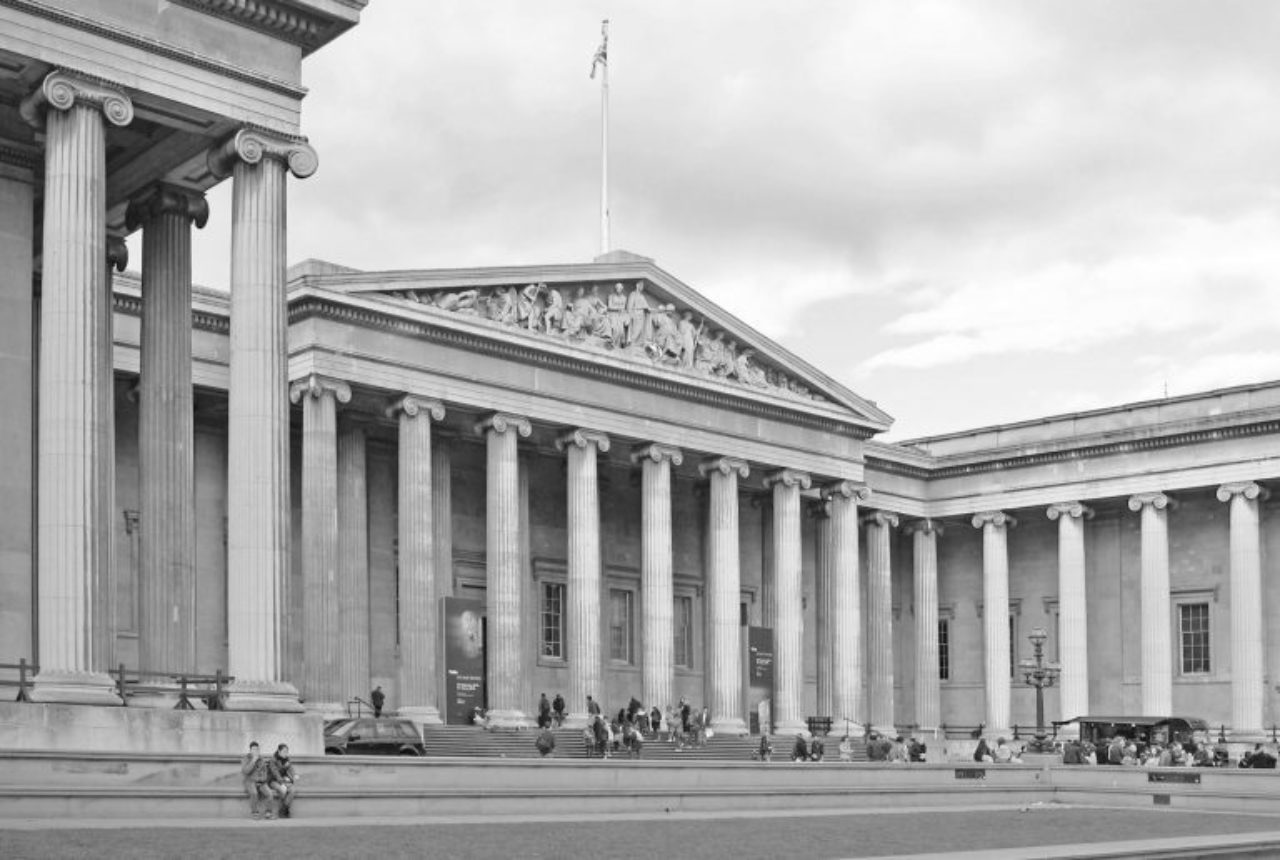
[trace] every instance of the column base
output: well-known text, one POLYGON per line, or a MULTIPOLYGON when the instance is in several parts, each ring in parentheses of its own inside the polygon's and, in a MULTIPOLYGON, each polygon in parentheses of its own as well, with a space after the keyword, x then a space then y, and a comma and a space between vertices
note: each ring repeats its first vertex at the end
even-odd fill
POLYGON ((238 680, 227 686, 224 709, 228 711, 246 711, 284 713, 304 713, 305 709, 301 702, 297 689, 291 684, 281 681, 253 680, 238 680))
POLYGON ((773 728, 773 733, 779 735, 793 735, 800 733, 809 734, 807 722, 800 720, 779 720, 774 723, 773 728))
POLYGON ((305 713, 317 715, 327 722, 331 720, 347 718, 352 716, 341 702, 307 702, 303 703, 303 709, 305 713))
POLYGON ((41 672, 34 678, 29 699, 33 703, 49 703, 121 706, 123 702, 118 695, 116 685, 107 674, 92 672, 62 672, 54 670, 41 672))
POLYGON ((716 734, 721 734, 741 737, 749 735, 749 730, 746 722, 739 717, 712 719, 711 727, 716 734))
POLYGON ((491 730, 522 729, 532 728, 536 723, 520 710, 502 710, 492 709, 486 712, 486 727, 491 730))
POLYGON ((891 723, 879 723, 870 725, 870 730, 881 736, 891 738, 896 738, 899 734, 897 727, 891 723))
POLYGON ((422 706, 414 706, 402 707, 395 712, 397 716, 413 720, 420 725, 443 725, 438 707, 428 705, 422 706))

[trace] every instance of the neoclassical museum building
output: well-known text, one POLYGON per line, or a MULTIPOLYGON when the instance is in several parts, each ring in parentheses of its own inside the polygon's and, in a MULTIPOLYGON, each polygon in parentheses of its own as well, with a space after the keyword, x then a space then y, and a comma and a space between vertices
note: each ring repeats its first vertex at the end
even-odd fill
POLYGON ((576 264, 370 272, 314 260, 286 268, 286 185, 318 165, 300 124, 301 59, 356 23, 364 0, 120 0, 112 3, 4 0, 0 6, 0 422, 6 455, 0 466, 0 664, 38 666, 27 701, 0 707, 5 730, 75 712, 127 736, 174 702, 156 690, 123 703, 110 673, 121 665, 156 681, 219 671, 233 676, 223 711, 182 714, 183 733, 231 731, 228 719, 293 719, 303 733, 381 685, 390 708, 426 723, 462 721, 482 707, 495 727, 529 725, 540 693, 564 694, 572 718, 584 716, 588 694, 613 711, 629 702, 705 705, 719 731, 799 730, 810 715, 875 728, 1010 730, 1035 723, 1035 692, 1021 670, 1038 627, 1061 677, 1046 693, 1050 720, 1098 713, 1201 716, 1240 742, 1263 736, 1279 718, 1280 579, 1273 574, 1280 533, 1265 487, 1280 476, 1280 383, 1259 384, 888 444, 889 414, 718 307, 649 258, 619 250, 576 264), (191 286, 190 236, 208 217, 203 192, 221 180, 233 182, 231 283, 208 289, 191 286), (142 257, 127 272, 118 237, 141 230, 142 257))

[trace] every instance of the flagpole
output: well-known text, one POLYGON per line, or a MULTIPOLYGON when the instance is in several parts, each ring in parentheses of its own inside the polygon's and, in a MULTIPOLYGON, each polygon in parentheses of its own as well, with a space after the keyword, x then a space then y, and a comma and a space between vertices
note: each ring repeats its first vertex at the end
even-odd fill
MULTIPOLYGON (((610 218, 608 198, 608 106, 609 84, 609 67, 606 54, 601 66, 602 76, 601 103, 601 182, 600 215, 601 221, 600 254, 606 254, 611 250, 610 233, 610 218)), ((602 23, 602 51, 607 51, 608 21, 606 18, 602 23)))

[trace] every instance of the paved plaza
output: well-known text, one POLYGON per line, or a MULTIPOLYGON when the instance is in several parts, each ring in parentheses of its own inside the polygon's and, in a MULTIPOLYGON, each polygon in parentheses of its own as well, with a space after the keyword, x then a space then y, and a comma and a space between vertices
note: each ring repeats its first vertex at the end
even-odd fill
POLYGON ((1089 856, 1093 847, 1099 855, 1159 845, 1193 850, 1199 840, 1226 837, 1249 843, 1264 835, 1280 839, 1280 817, 1171 810, 1131 810, 1039 805, 1024 808, 904 809, 891 812, 816 811, 808 814, 616 815, 591 819, 569 816, 413 819, 326 818, 322 820, 240 821, 7 821, 0 830, 0 858, 232 858, 265 853, 281 858, 410 857, 455 858, 577 858, 696 857, 702 860, 768 858, 861 858, 926 855, 948 852, 967 857, 1053 857, 1055 846, 1077 845, 1069 856, 1089 856))

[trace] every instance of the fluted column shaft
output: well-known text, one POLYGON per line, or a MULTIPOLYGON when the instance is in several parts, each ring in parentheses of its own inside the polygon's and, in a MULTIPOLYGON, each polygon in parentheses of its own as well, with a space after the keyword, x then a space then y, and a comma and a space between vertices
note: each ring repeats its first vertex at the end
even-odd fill
POLYGON ((672 524, 671 467, 682 463, 684 454, 678 449, 650 443, 632 451, 632 461, 642 463, 642 546, 641 601, 643 607, 642 636, 642 687, 645 706, 665 709, 673 703, 674 642, 673 528, 672 524))
POLYGON ((775 667, 772 713, 776 732, 791 733, 807 728, 802 711, 804 675, 803 658, 804 628, 801 573, 802 561, 800 491, 810 486, 810 477, 806 474, 784 469, 769 475, 764 484, 772 487, 773 503, 773 549, 771 577, 773 581, 775 607, 774 653, 775 667))
POLYGON ((398 459, 398 531, 399 609, 398 616, 400 652, 398 713, 424 723, 441 723, 438 704, 438 640, 434 505, 434 453, 432 443, 432 421, 444 419, 445 409, 439 401, 409 395, 402 398, 388 411, 389 416, 398 417, 399 429, 398 459))
POLYGON ((1259 501, 1265 491, 1252 481, 1221 485, 1217 492, 1218 499, 1229 504, 1229 529, 1232 732, 1236 735, 1261 735, 1263 726, 1264 683, 1259 501))
POLYGON ((531 435, 531 427, 526 418, 498 414, 477 425, 477 430, 487 437, 486 503, 486 587, 488 640, 486 654, 489 715, 492 726, 525 726, 528 722, 523 710, 522 693, 522 589, 519 472, 517 437, 531 435))
POLYGON ((566 595, 568 606, 566 638, 569 678, 569 709, 571 725, 584 726, 588 717, 586 706, 587 697, 602 698, 601 587, 600 509, 599 504, 597 453, 609 451, 609 438, 603 434, 587 430, 576 430, 558 438, 556 446, 567 453, 567 582, 566 595))
POLYGON ((369 690, 369 595, 367 465, 365 432, 362 426, 349 424, 339 428, 337 448, 338 478, 338 565, 339 631, 338 642, 341 689, 344 699, 367 694, 369 690))
POLYGON ((712 722, 716 730, 730 734, 746 734, 747 728, 742 716, 742 685, 739 610, 741 596, 740 581, 738 497, 738 479, 746 477, 750 472, 745 462, 730 458, 716 458, 699 464, 699 472, 710 477, 706 589, 707 601, 707 694, 712 722))
POLYGON ((832 696, 831 715, 836 719, 859 722, 864 718, 862 700, 863 652, 858 503, 870 495, 865 486, 845 481, 824 488, 823 495, 828 502, 830 546, 827 553, 831 570, 830 648, 831 656, 832 696))
POLYGON ((835 715, 832 640, 836 573, 831 543, 831 518, 829 514, 830 503, 824 503, 811 509, 815 527, 814 555, 815 563, 815 662, 817 715, 835 715))
POLYGON ((41 675, 34 698, 43 701, 116 702, 106 677, 93 674, 107 669, 109 641, 114 635, 100 605, 112 580, 112 537, 114 450, 111 349, 111 298, 107 277, 104 115, 114 125, 128 125, 133 109, 123 92, 56 71, 21 106, 24 118, 45 130, 43 252, 38 423, 38 638, 41 675))
POLYGON ((1088 637, 1084 522, 1093 512, 1077 501, 1052 505, 1046 512, 1050 519, 1057 519, 1059 526, 1058 544, 1059 640, 1059 659, 1061 664, 1060 689, 1060 719, 1069 719, 1089 713, 1088 637))
POLYGON ((1172 712, 1172 659, 1170 577, 1169 571, 1167 511, 1170 501, 1162 492, 1132 496, 1128 503, 1131 511, 1141 511, 1141 567, 1140 586, 1142 675, 1141 698, 1143 714, 1166 714, 1172 712))
POLYGON ((143 228, 141 355, 139 435, 140 487, 142 519, 139 582, 140 600, 139 663, 145 668, 174 672, 195 671, 195 539, 193 394, 191 368, 191 225, 203 226, 208 212, 204 197, 161 185, 153 187, 129 204, 128 225, 143 228))
POLYGON ((941 723, 938 628, 939 620, 937 552, 938 527, 929 519, 912 524, 913 558, 913 586, 915 617, 915 723, 923 729, 935 730, 941 723))
POLYGON ((867 587, 868 645, 868 690, 870 723, 879 730, 892 731, 895 725, 894 663, 892 619, 891 530, 899 524, 895 514, 879 511, 866 516, 868 575, 867 587))
POLYGON ((985 665, 986 731, 993 734, 1006 732, 1011 724, 1011 645, 1010 638, 1007 528, 1016 522, 1004 512, 993 511, 976 514, 972 520, 973 526, 982 529, 983 541, 983 608, 985 665))

